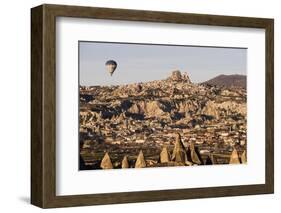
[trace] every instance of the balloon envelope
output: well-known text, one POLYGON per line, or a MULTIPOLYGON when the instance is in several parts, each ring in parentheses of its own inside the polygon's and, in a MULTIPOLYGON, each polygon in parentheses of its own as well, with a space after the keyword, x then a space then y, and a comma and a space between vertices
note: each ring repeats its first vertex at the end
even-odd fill
POLYGON ((106 62, 105 65, 107 70, 110 74, 111 75, 112 75, 117 67, 117 64, 114 60, 110 60, 106 62))

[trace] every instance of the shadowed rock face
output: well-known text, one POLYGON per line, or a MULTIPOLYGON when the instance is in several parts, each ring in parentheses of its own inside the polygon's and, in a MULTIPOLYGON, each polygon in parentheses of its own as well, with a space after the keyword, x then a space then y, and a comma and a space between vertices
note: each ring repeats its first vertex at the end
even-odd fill
POLYGON ((192 83, 187 75, 177 70, 172 72, 168 77, 162 80, 134 83, 125 85, 80 87, 80 124, 79 128, 80 146, 80 153, 84 160, 83 165, 94 169, 107 168, 123 168, 134 167, 136 163, 140 168, 144 166, 148 167, 178 165, 202 165, 206 162, 210 164, 218 164, 229 163, 229 158, 224 156, 230 156, 235 145, 239 156, 246 150, 247 140, 247 117, 247 95, 245 89, 236 87, 227 88, 223 87, 192 83), (194 149, 187 149, 192 143, 196 143, 194 149), (202 155, 198 152, 198 148, 204 151, 202 155), (110 155, 103 155, 107 150, 110 155))
POLYGON ((212 165, 213 163, 211 158, 209 157, 211 156, 207 156, 206 160, 205 161, 205 165, 212 165))
POLYGON ((189 161, 190 160, 193 163, 197 165, 199 165, 203 164, 203 162, 199 152, 197 148, 195 147, 194 143, 191 143, 189 147, 188 152, 187 152, 190 157, 189 161))
POLYGON ((246 150, 244 150, 241 156, 241 162, 242 164, 246 164, 247 162, 246 150))

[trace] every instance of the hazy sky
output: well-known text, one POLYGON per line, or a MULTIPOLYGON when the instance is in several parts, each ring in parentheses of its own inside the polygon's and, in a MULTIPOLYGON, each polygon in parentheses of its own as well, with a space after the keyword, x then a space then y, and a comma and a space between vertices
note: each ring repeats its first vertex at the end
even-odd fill
POLYGON ((154 45, 115 43, 80 42, 79 42, 79 57, 80 85, 113 85, 164 79, 168 77, 173 70, 179 70, 182 72, 187 72, 192 82, 202 82, 210 79, 220 74, 242 74, 246 75, 247 65, 247 49, 226 48, 204 47, 180 46, 154 45), (107 71, 105 65, 106 61, 111 59, 116 61, 118 65, 112 77, 107 71))

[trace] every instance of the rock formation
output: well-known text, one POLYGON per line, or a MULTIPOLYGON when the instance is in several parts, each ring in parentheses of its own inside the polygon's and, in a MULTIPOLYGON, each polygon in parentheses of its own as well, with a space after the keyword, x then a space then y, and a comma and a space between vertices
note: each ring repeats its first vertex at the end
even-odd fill
POLYGON ((89 140, 85 140, 83 144, 83 148, 82 146, 83 149, 87 149, 91 147, 91 141, 89 140))
POLYGON ((174 70, 176 71, 173 71, 171 76, 170 77, 169 76, 167 80, 178 82, 180 81, 184 81, 186 83, 191 83, 189 76, 188 77, 187 73, 184 73, 183 76, 179 70, 174 70))
POLYGON ((170 160, 170 155, 168 151, 166 146, 164 146, 160 154, 160 162, 162 163, 166 163, 170 162, 171 158, 170 160))
MULTIPOLYGON (((80 99, 80 118, 79 135, 80 153, 83 158, 87 160, 86 165, 94 169, 107 168, 124 168, 128 167, 126 160, 140 156, 136 166, 144 167, 188 165, 216 164, 225 164, 229 162, 225 155, 230 155, 229 148, 235 146, 240 153, 246 150, 247 138, 247 92, 245 88, 235 87, 226 88, 215 85, 192 83, 187 74, 177 70, 172 72, 167 78, 145 82, 140 82, 121 85, 95 86, 81 86, 79 95, 80 99), (194 147, 185 148, 191 143, 195 143, 194 147), (104 155, 105 150, 110 153, 110 157, 104 155), (104 156, 104 159, 101 166, 101 156, 104 156), (144 161, 143 153, 148 155, 144 161), (197 149, 204 151, 199 153, 197 149), (176 142, 174 137, 177 133, 176 142)), ((241 157, 241 161, 246 162, 246 152, 241 157)))
POLYGON ((142 114, 148 117, 155 117, 153 116, 160 117, 161 115, 165 115, 165 113, 163 110, 163 106, 161 106, 161 103, 157 101, 149 101, 151 102, 143 101, 139 101, 139 102, 132 105, 128 110, 129 113, 138 114, 142 114))
POLYGON ((236 149, 234 148, 230 157, 229 164, 240 164, 240 161, 238 153, 236 149))
POLYGON ((247 161, 246 150, 244 150, 241 156, 241 163, 243 164, 247 164, 247 161))
POLYGON ((212 116, 218 119, 220 116, 222 110, 226 115, 228 114, 235 113, 233 112, 238 113, 244 116, 246 116, 246 103, 237 103, 232 101, 228 101, 220 103, 217 103, 213 101, 208 101, 205 105, 205 106, 200 113, 212 116))
POLYGON ((203 164, 203 163, 202 159, 198 150, 195 146, 194 143, 191 143, 189 147, 188 153, 190 154, 190 161, 195 164, 199 165, 203 164))
POLYGON ((106 152, 101 162, 100 168, 101 167, 103 169, 113 169, 113 167, 109 154, 106 152))
POLYGON ((146 167, 146 164, 142 150, 140 150, 140 151, 135 164, 135 168, 142 168, 146 167))
POLYGON ((178 132, 176 135, 176 140, 171 160, 176 162, 185 164, 187 161, 188 163, 186 151, 184 146, 181 140, 181 136, 178 132))
POLYGON ((127 155, 125 155, 122 161, 122 166, 120 166, 124 169, 125 168, 129 168, 129 164, 128 160, 127 155))

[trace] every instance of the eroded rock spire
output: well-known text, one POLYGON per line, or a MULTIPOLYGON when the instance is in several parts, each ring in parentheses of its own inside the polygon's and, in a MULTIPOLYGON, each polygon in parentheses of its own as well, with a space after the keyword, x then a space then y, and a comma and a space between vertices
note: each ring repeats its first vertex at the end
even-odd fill
POLYGON ((178 132, 176 135, 176 140, 174 150, 173 148, 172 161, 174 161, 180 163, 181 163, 185 164, 187 161, 188 163, 186 151, 184 146, 181 140, 181 136, 178 132))
POLYGON ((103 169, 113 169, 113 167, 109 154, 106 152, 101 162, 100 168, 101 167, 103 169))
POLYGON ((164 146, 160 154, 160 162, 162 163, 166 163, 170 162, 171 158, 170 160, 170 155, 166 146, 164 146))
POLYGON ((236 149, 237 148, 234 148, 230 157, 229 165, 230 164, 240 164, 240 161, 238 153, 236 149))
POLYGON ((129 164, 128 160, 127 155, 125 155, 122 161, 122 166, 120 166, 124 169, 125 168, 129 168, 129 164))
POLYGON ((146 167, 146 164, 142 150, 140 150, 140 151, 135 164, 135 168, 142 168, 146 167))

